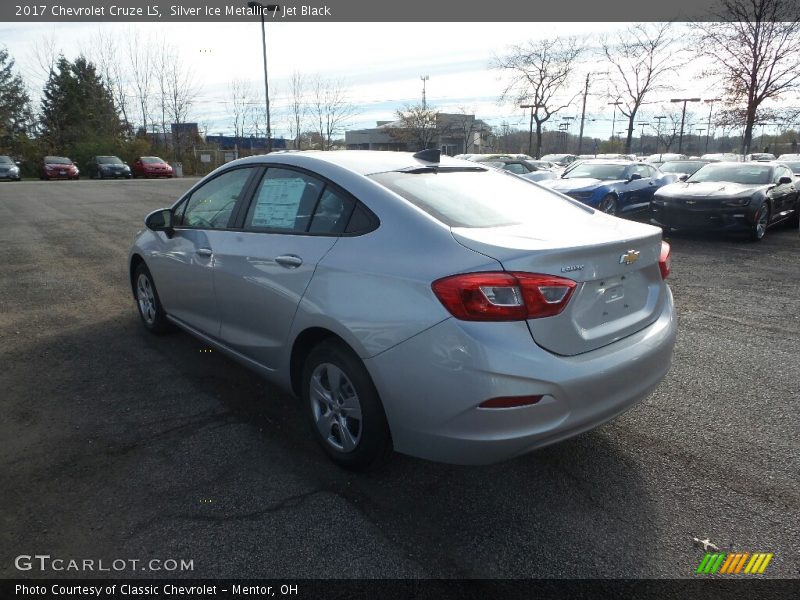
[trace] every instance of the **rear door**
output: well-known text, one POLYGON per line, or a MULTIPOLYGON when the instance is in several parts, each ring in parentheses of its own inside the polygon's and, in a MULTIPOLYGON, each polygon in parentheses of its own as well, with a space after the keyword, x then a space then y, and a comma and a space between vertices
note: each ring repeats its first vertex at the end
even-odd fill
POLYGON ((220 304, 221 338, 230 347, 267 368, 275 368, 282 354, 299 303, 311 279, 317 264, 333 246, 346 226, 356 201, 334 185, 306 172, 283 167, 269 167, 257 188, 249 207, 242 217, 242 230, 235 235, 227 237, 215 248, 214 282, 220 304))

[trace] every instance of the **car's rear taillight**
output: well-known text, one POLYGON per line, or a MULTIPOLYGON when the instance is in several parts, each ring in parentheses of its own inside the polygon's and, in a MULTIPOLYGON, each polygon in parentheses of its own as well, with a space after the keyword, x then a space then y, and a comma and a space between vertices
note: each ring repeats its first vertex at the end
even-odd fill
POLYGON ((663 241, 661 243, 661 250, 659 258, 659 266, 663 280, 667 278, 670 272, 671 268, 671 247, 667 242, 663 241))
POLYGON ((432 288, 435 294, 449 312, 458 319, 470 321, 516 321, 557 315, 565 308, 577 283, 571 280, 555 276, 518 272, 482 272, 456 275, 440 279, 432 283, 432 288))

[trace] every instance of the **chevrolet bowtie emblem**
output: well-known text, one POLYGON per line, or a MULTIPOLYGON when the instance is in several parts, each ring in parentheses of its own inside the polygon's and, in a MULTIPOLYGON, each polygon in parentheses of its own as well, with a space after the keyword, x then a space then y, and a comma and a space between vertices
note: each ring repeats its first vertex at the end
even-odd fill
POLYGON ((632 264, 638 260, 640 252, 636 250, 630 250, 620 256, 619 263, 628 265, 632 264))

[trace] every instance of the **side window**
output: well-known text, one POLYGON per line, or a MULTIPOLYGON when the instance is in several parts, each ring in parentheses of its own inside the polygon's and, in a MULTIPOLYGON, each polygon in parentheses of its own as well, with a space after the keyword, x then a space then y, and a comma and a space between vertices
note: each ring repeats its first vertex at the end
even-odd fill
POLYGON ((323 182, 306 174, 282 168, 269 168, 258 187, 245 220, 245 229, 258 229, 281 230, 288 232, 306 232, 321 192, 324 186, 323 182))
POLYGON ((634 165, 633 169, 632 169, 631 173, 635 173, 640 175, 643 179, 651 177, 649 169, 646 165, 634 165))
POLYGON ((232 170, 222 174, 195 190, 186 203, 175 211, 179 214, 183 210, 183 214, 177 220, 182 227, 206 229, 221 229, 226 228, 234 208, 252 172, 252 168, 241 168, 232 170))
POLYGON ((344 232, 354 208, 355 202, 352 198, 336 191, 332 186, 327 186, 320 199, 314 214, 308 231, 312 233, 319 233, 338 234, 344 232))
POLYGON ((775 182, 778 182, 781 177, 789 177, 793 179, 792 174, 789 170, 783 167, 779 167, 776 171, 775 182))

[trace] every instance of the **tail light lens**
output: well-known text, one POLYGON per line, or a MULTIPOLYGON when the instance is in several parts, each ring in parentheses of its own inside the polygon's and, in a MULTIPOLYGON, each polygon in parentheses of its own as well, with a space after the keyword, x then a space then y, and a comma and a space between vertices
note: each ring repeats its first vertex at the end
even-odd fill
POLYGON ((483 272, 456 275, 440 279, 432 283, 432 288, 435 294, 449 312, 458 319, 469 321, 516 321, 557 315, 565 308, 577 284, 571 280, 555 276, 516 272, 483 272))
POLYGON ((671 247, 667 242, 663 241, 661 243, 661 250, 659 258, 659 266, 663 280, 667 278, 670 272, 671 268, 671 247))

